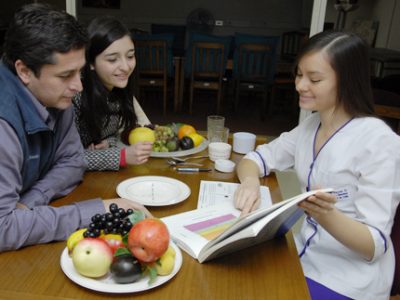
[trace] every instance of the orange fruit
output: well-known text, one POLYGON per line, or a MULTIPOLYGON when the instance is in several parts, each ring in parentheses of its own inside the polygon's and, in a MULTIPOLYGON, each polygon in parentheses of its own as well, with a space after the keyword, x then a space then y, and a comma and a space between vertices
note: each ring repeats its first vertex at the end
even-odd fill
POLYGON ((191 133, 187 136, 192 139, 194 144, 194 147, 196 147, 200 145, 204 139, 205 138, 201 135, 195 132, 196 133, 191 133))
POLYGON ((178 131, 178 138, 180 139, 184 137, 185 136, 187 136, 192 133, 196 133, 196 131, 194 127, 190 125, 186 124, 180 127, 178 131))

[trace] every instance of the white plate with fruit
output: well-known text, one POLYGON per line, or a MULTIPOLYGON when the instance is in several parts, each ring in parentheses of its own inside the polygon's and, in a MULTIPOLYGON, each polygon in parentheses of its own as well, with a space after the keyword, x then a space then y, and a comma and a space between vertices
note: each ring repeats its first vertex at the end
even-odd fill
POLYGON ((124 210, 114 203, 110 205, 110 211, 102 215, 98 214, 92 217, 92 221, 88 228, 80 229, 71 234, 67 241, 67 246, 62 252, 60 262, 62 270, 70 280, 83 287, 100 292, 111 293, 130 293, 143 291, 157 287, 172 279, 180 269, 182 264, 182 255, 180 249, 171 241, 167 226, 161 220, 152 218, 145 218, 144 213, 140 211, 124 210))
POLYGON ((120 197, 136 201, 146 206, 162 206, 173 205, 182 202, 190 196, 191 192, 190 187, 183 182, 173 178, 161 176, 138 176, 140 177, 135 177, 125 180, 118 184, 116 191, 120 197))
POLYGON ((198 133, 194 127, 188 124, 177 123, 173 123, 168 125, 146 125, 149 127, 138 127, 131 131, 128 139, 130 145, 140 141, 149 141, 153 142, 153 150, 150 156, 153 157, 167 158, 172 157, 179 157, 198 153, 206 149, 208 145, 208 140, 198 133))
POLYGON ((61 267, 66 276, 75 283, 83 287, 100 292, 113 293, 130 293, 143 291, 154 288, 163 284, 172 279, 177 274, 181 267, 182 263, 182 255, 180 250, 172 241, 170 245, 175 251, 175 264, 173 270, 169 275, 163 276, 157 276, 154 282, 150 284, 147 276, 142 277, 140 280, 133 283, 121 284, 115 283, 109 271, 105 276, 98 278, 91 278, 83 276, 77 272, 73 264, 72 259, 68 254, 68 249, 65 248, 61 256, 61 267))

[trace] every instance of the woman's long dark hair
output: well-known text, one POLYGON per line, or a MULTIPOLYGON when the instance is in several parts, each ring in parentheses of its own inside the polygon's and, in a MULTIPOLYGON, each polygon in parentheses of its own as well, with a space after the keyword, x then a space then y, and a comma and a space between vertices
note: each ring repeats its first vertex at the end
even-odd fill
POLYGON ((88 25, 89 44, 86 53, 86 64, 82 72, 82 77, 83 89, 81 97, 82 102, 80 116, 86 122, 89 134, 93 139, 94 143, 102 141, 101 132, 103 126, 107 126, 111 112, 108 103, 110 101, 119 103, 120 128, 124 131, 128 131, 134 127, 136 123, 136 117, 133 106, 133 71, 125 88, 120 88, 114 87, 111 92, 106 89, 97 74, 95 70, 91 70, 90 66, 94 64, 96 57, 114 42, 126 36, 130 36, 129 30, 117 20, 111 17, 97 17, 88 25))
POLYGON ((373 100, 372 90, 370 81, 369 58, 369 46, 358 36, 352 33, 326 31, 315 35, 311 37, 301 50, 297 58, 295 70, 296 74, 298 64, 302 57, 308 54, 320 51, 325 51, 329 58, 331 66, 335 71, 337 79, 337 93, 338 95, 337 104, 342 105, 345 111, 354 117, 363 116, 374 115, 373 100))

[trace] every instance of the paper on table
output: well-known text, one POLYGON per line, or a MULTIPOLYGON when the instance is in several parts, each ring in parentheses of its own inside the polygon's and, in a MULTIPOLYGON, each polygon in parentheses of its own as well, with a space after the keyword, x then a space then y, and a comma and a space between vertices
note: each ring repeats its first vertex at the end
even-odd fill
MULTIPOLYGON (((215 181, 206 181, 202 180, 200 184, 200 188, 197 208, 203 208, 221 204, 223 203, 229 206, 234 207, 233 197, 236 189, 238 188, 239 184, 235 183, 215 181)), ((261 198, 261 202, 259 208, 266 208, 271 206, 272 202, 270 193, 269 188, 265 186, 260 187, 261 198)))

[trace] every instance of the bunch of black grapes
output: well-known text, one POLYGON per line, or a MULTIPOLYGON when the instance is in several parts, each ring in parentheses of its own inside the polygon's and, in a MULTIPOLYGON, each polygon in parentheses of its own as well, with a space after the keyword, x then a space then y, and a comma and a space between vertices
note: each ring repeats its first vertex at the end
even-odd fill
POLYGON ((103 214, 97 214, 92 217, 91 220, 92 221, 89 225, 87 229, 84 233, 84 237, 90 237, 94 238, 100 236, 102 229, 104 234, 119 234, 123 236, 129 233, 130 229, 132 228, 132 224, 128 217, 128 216, 134 212, 132 209, 128 209, 118 208, 118 205, 115 203, 111 203, 109 207, 110 212, 103 214))

